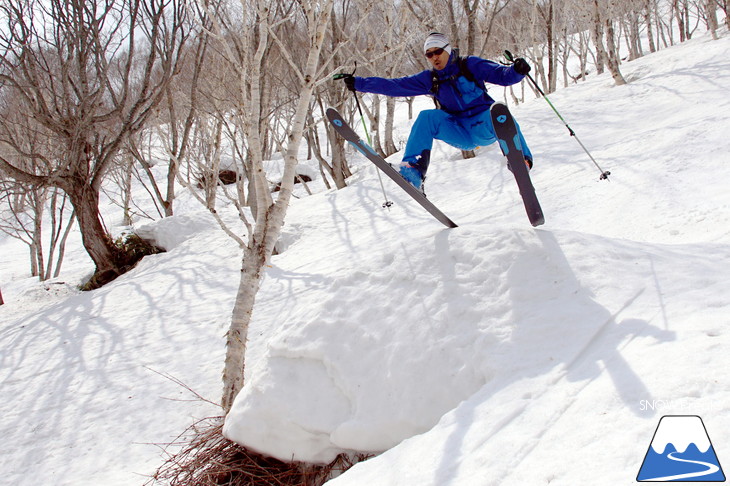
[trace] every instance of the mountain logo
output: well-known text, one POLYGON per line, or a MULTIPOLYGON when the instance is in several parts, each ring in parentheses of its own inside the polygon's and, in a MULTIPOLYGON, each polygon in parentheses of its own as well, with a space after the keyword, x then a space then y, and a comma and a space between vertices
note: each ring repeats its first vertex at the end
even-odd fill
POLYGON ((698 416, 690 416, 663 416, 660 420, 636 479, 640 482, 681 482, 685 481, 702 482, 724 482, 726 479, 702 419, 698 416))

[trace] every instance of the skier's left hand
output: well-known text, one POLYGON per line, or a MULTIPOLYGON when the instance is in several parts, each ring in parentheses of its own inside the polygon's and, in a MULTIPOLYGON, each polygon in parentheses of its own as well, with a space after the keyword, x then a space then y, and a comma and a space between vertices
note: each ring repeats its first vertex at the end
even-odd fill
POLYGON ((531 67, 524 58, 518 58, 514 60, 513 67, 516 72, 521 75, 526 75, 531 71, 531 67))

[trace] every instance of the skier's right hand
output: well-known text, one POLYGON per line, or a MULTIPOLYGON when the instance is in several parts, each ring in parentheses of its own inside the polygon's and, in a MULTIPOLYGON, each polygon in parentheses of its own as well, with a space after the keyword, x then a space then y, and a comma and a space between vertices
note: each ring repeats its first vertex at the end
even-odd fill
POLYGON ((343 80, 348 90, 354 92, 356 91, 355 86, 355 77, 351 74, 337 74, 334 79, 339 79, 343 80))

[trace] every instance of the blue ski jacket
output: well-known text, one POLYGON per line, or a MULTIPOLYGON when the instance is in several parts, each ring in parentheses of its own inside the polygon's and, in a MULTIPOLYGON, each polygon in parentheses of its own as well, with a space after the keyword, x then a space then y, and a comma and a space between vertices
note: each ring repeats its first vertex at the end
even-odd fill
POLYGON ((400 78, 355 77, 355 90, 362 92, 379 94, 396 97, 407 97, 421 95, 434 95, 442 110, 459 117, 469 117, 485 111, 495 102, 487 93, 485 89, 476 84, 485 82, 502 86, 509 86, 519 82, 525 77, 517 72, 510 66, 506 66, 474 56, 466 57, 466 67, 472 74, 476 82, 469 81, 462 73, 456 60, 458 55, 453 51, 446 67, 441 70, 426 70, 414 75, 400 78))

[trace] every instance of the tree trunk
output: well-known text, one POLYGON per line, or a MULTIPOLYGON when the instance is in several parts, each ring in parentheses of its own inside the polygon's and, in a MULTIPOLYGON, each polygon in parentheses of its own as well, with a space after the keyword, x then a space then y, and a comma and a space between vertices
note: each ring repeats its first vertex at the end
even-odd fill
MULTIPOLYGON (((249 241, 244 251, 242 271, 238 294, 228 335, 227 348, 223 380, 224 384, 222 402, 223 411, 227 414, 244 383, 245 352, 249 326, 264 267, 273 253, 282 228, 293 190, 296 173, 297 158, 306 120, 315 86, 315 78, 319 65, 320 53, 334 0, 327 0, 313 3, 302 2, 310 30, 311 42, 305 66, 301 73, 302 86, 287 140, 287 148, 284 158, 285 164, 281 187, 275 204, 267 204, 269 193, 260 194, 265 180, 260 159, 253 162, 256 167, 253 177, 257 177, 257 203, 259 212, 253 232, 249 236, 249 241)), ((253 62, 252 93, 256 91, 262 60, 261 56, 253 62)), ((263 32, 258 47, 264 46, 267 41, 263 32)), ((264 53, 260 48, 258 53, 264 53)))
POLYGON ((330 133, 328 138, 331 142, 332 156, 332 174, 337 190, 346 187, 345 167, 347 166, 345 155, 344 144, 344 140, 335 135, 335 131, 332 127, 328 125, 328 130, 330 133))
POLYGON ((551 0, 548 5, 548 12, 546 20, 546 39, 548 50, 548 84, 547 89, 548 93, 553 93, 557 87, 557 71, 556 67, 557 53, 555 48, 554 21, 554 14, 553 3, 551 0))
POLYGON ((598 75, 603 74, 607 59, 607 55, 603 43, 603 28, 598 0, 594 0, 593 18, 591 24, 591 30, 592 38, 596 51, 596 71, 598 75))
POLYGON ((654 37, 652 21, 652 13, 651 0, 647 0, 644 6, 644 21, 646 25, 647 33, 646 33, 649 44, 649 48, 651 53, 655 53, 657 49, 655 44, 654 37))
POLYGON ((46 280, 45 267, 45 263, 43 247, 43 218, 44 208, 46 201, 46 191, 35 191, 36 193, 32 199, 34 219, 33 217, 34 228, 32 236, 34 249, 36 253, 36 257, 35 264, 37 273, 36 276, 38 276, 40 281, 46 280))
POLYGON ((99 203, 99 192, 88 183, 80 183, 67 182, 63 188, 68 195, 75 212, 81 233, 83 245, 96 267, 94 274, 84 288, 86 290, 92 290, 98 288, 115 279, 123 272, 119 265, 118 258, 119 253, 102 222, 98 207, 99 203))
POLYGON ((121 169, 122 171, 122 182, 121 186, 123 213, 123 226, 130 226, 133 224, 131 211, 132 197, 132 175, 134 168, 134 162, 132 156, 125 156, 121 169))
POLYGON ((331 190, 331 185, 329 181, 329 177, 332 177, 333 173, 332 168, 324 158, 321 152, 321 143, 317 133, 317 128, 313 122, 313 118, 310 113, 308 124, 309 123, 310 127, 305 134, 306 140, 312 156, 317 159, 319 168, 320 174, 327 190, 331 190))
POLYGON ((224 392, 222 400, 222 408, 227 413, 230 409, 236 396, 243 386, 244 382, 244 368, 248 330, 257 293, 260 287, 261 277, 261 271, 265 263, 265 255, 259 249, 259 243, 255 238, 251 238, 244 250, 239 286, 232 314, 232 321, 228 331, 226 345, 227 353, 223 377, 224 385, 224 392))
POLYGON ((381 143, 380 128, 380 96, 376 95, 372 95, 373 104, 372 106, 372 110, 368 111, 368 116, 370 124, 370 130, 372 146, 378 154, 384 157, 386 156, 381 143))
POLYGON ((175 183, 177 176, 179 164, 178 163, 177 158, 169 158, 167 176, 167 187, 165 199, 161 202, 164 209, 164 216, 167 217, 173 216, 174 212, 173 208, 173 204, 175 197, 175 183))
POLYGON ((67 225, 64 233, 60 241, 58 251, 58 255, 55 272, 53 276, 56 278, 59 276, 62 266, 65 253, 65 248, 67 240, 73 226, 75 219, 75 212, 72 212, 67 225))
POLYGON ((672 4, 672 9, 676 20, 678 24, 678 29, 680 37, 680 43, 684 43, 686 39, 685 34, 685 28, 683 14, 683 10, 679 3, 679 0, 674 0, 672 4))
POLYGON ((705 0, 705 8, 707 20, 708 30, 710 30, 713 39, 716 40, 718 39, 717 28, 718 30, 718 20, 716 14, 716 5, 715 0, 705 0))
POLYGON ((393 138, 394 119, 395 111, 395 98, 389 96, 386 101, 386 117, 384 130, 385 146, 385 151, 386 157, 390 156, 398 151, 393 138))
POLYGON ((606 37, 608 60, 608 67, 617 86, 626 84, 626 82, 622 74, 621 74, 619 66, 620 60, 615 41, 615 35, 612 20, 608 19, 606 21, 606 37))

